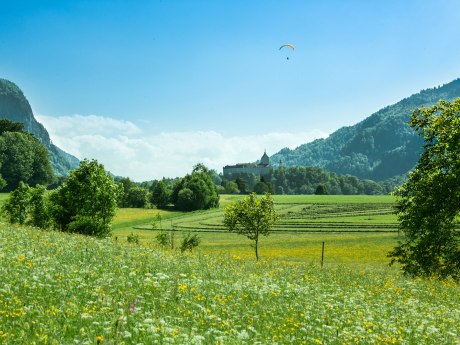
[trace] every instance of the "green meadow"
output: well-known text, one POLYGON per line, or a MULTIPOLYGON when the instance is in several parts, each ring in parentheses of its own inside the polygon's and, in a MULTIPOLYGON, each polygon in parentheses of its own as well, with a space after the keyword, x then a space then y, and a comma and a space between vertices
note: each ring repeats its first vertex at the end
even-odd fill
MULTIPOLYGON (((158 230, 153 230, 151 224, 159 211, 150 209, 119 209, 114 224, 113 238, 100 239, 51 231, 0 224, 0 344, 299 344, 458 344, 460 336, 460 288, 457 282, 404 277, 396 267, 389 268, 386 253, 399 238, 391 211, 393 197, 341 197, 275 196, 280 219, 272 234, 260 240, 261 260, 257 262, 249 241, 244 237, 226 232, 221 226, 222 208, 205 212, 182 213, 160 210, 162 231, 174 234, 175 248, 162 248, 155 241, 158 230), (178 250, 182 235, 195 230, 203 242, 191 253, 178 250), (140 244, 128 243, 125 237, 132 232, 140 235, 140 244), (325 245, 324 267, 319 266, 323 241, 325 245)), ((222 196, 221 207, 235 200, 236 196, 222 196)))
MULTIPOLYGON (((390 196, 326 196, 304 195, 276 195, 274 198, 277 211, 280 217, 269 236, 260 239, 260 255, 266 260, 293 262, 320 262, 322 254, 322 243, 325 242, 324 265, 347 263, 386 267, 389 261, 386 256, 387 252, 397 243, 398 237, 396 217, 392 212, 394 197, 390 196)), ((252 243, 243 236, 227 232, 222 224, 224 207, 235 200, 240 200, 242 196, 222 195, 219 209, 189 213, 141 209, 120 209, 115 218, 113 228, 115 237, 123 242, 130 233, 138 234, 143 244, 156 244, 155 237, 161 229, 173 237, 175 244, 179 245, 184 235, 189 232, 197 233, 202 242, 196 251, 204 254, 209 253, 231 257, 254 258, 252 243), (159 213, 161 217, 161 222, 156 222, 157 229, 153 229, 152 222, 159 213)))

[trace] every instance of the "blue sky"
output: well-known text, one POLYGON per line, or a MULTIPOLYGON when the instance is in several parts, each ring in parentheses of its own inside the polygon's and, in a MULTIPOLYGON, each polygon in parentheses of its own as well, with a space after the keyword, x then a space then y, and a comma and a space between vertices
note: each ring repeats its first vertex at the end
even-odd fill
POLYGON ((0 1, 0 77, 13 81, 24 91, 37 117, 49 131, 55 143, 80 158, 96 158, 117 174, 141 180, 186 174, 199 161, 219 171, 222 165, 259 159, 265 148, 270 155, 286 146, 293 148, 318 137, 324 137, 340 127, 355 124, 379 109, 426 88, 434 87, 460 77, 460 1, 395 1, 179 1, 169 0, 147 1, 80 1, 0 1), (295 51, 277 49, 284 43, 295 45, 295 51))

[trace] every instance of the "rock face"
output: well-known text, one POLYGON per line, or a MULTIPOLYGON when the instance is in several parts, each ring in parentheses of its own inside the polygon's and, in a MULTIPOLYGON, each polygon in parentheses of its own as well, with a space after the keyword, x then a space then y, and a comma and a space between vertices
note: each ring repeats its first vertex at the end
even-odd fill
POLYGON ((380 181, 397 178, 406 175, 417 163, 422 149, 423 141, 408 124, 411 115, 414 110, 423 106, 428 107, 436 103, 441 99, 451 101, 455 98, 460 97, 460 78, 445 85, 422 91, 380 110, 353 126, 340 128, 325 139, 320 139, 300 146, 293 150, 285 148, 269 158, 275 164, 281 161, 284 166, 318 166, 335 173, 353 175, 363 179, 369 179, 380 181))
POLYGON ((24 129, 38 138, 43 145, 48 149, 51 163, 54 171, 57 176, 67 176, 70 170, 77 168, 79 164, 79 160, 75 157, 67 153, 52 143, 48 133, 44 126, 37 121, 34 116, 30 105, 23 93, 16 84, 4 79, 0 79, 0 117, 15 122, 20 122, 24 124, 24 129))

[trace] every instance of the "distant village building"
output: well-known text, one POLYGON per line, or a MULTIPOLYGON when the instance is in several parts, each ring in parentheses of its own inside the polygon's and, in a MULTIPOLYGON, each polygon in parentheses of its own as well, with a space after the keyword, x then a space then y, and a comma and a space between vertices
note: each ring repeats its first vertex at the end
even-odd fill
POLYGON ((261 176, 269 174, 271 168, 270 161, 268 156, 265 151, 263 155, 258 163, 239 163, 235 165, 228 165, 223 167, 223 171, 224 177, 231 175, 233 176, 235 175, 252 174, 261 176))

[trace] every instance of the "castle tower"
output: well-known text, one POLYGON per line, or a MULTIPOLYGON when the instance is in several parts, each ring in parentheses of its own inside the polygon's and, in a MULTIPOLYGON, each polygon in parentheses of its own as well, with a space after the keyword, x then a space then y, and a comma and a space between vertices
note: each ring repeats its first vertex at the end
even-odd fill
POLYGON ((267 156, 266 151, 264 151, 264 153, 260 160, 260 165, 262 165, 266 166, 270 165, 270 163, 268 155, 267 156))

